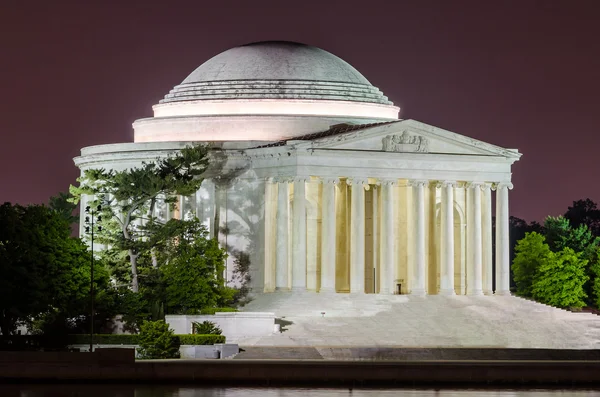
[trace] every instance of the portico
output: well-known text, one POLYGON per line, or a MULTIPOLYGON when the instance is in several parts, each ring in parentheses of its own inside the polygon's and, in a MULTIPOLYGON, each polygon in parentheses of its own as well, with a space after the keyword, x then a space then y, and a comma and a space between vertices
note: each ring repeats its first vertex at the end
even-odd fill
MULTIPOLYGON (((414 295, 438 294, 445 295, 465 294, 480 295, 492 293, 491 243, 492 229, 491 217, 492 191, 496 192, 498 228, 496 236, 496 294, 509 295, 507 275, 509 271, 508 243, 503 226, 508 224, 508 191, 510 184, 494 182, 449 181, 397 178, 354 178, 346 176, 314 176, 304 177, 268 179, 264 188, 270 192, 277 191, 276 226, 278 232, 265 241, 265 251, 269 252, 272 246, 277 247, 276 260, 266 261, 266 273, 275 272, 276 290, 311 290, 323 293, 373 293, 384 294, 407 293, 414 295), (321 208, 316 236, 305 237, 309 221, 304 204, 307 199, 307 183, 319 184, 315 199, 321 208), (308 244, 317 244, 319 261, 317 273, 320 277, 312 287, 308 285, 306 276, 308 244), (336 224, 348 223, 349 235, 338 235, 336 224), (286 251, 293 249, 292 265, 288 267, 286 251), (466 252, 455 254, 454 245, 463 246, 466 252), (459 214, 464 213, 465 197, 468 211, 466 218, 459 214), (288 216, 290 204, 292 208, 292 217, 288 216), (403 240, 397 247, 393 242, 403 240), (336 260, 337 256, 350 260, 336 260), (455 211, 458 215, 455 227, 455 211), (292 200, 289 192, 294 192, 292 200)), ((265 285, 265 293, 274 290, 273 286, 265 285)), ((267 223, 266 230, 273 226, 267 223)))

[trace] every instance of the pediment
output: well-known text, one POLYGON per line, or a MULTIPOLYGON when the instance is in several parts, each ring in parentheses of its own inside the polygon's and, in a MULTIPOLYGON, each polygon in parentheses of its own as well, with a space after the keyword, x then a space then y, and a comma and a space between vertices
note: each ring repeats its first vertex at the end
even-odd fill
POLYGON ((496 156, 518 159, 521 155, 517 150, 507 149, 445 130, 413 120, 402 120, 397 122, 371 126, 366 128, 358 129, 329 136, 317 137, 311 140, 312 148, 340 150, 375 151, 398 153, 445 154, 496 156))

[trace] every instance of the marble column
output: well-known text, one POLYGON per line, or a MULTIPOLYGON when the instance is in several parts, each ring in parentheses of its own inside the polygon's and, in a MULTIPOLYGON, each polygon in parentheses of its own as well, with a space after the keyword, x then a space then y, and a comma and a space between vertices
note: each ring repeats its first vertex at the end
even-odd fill
POLYGON ((273 292, 276 287, 276 250, 277 240, 276 235, 277 231, 276 226, 276 193, 275 189, 277 186, 272 176, 265 179, 264 201, 265 205, 264 210, 265 214, 264 219, 264 292, 273 292))
POLYGON ((441 276, 440 295, 455 295, 454 282, 454 191, 454 187, 457 183, 450 181, 444 181, 438 185, 442 190, 441 216, 440 251, 441 276))
POLYGON ((481 193, 482 183, 474 182, 468 184, 468 193, 471 197, 470 202, 468 221, 468 228, 470 229, 469 238, 470 240, 468 256, 471 279, 467 278, 467 295, 482 295, 482 232, 481 199, 481 193))
POLYGON ((307 274, 306 231, 306 183, 309 177, 294 177, 293 208, 293 224, 292 239, 293 243, 292 270, 292 289, 304 291, 306 288, 307 274))
POLYGON ((482 259, 483 273, 483 293, 486 295, 493 295, 493 271, 492 232, 492 209, 491 188, 491 184, 487 183, 483 185, 482 228, 482 233, 483 255, 482 259))
POLYGON ((336 186, 339 182, 339 178, 322 178, 322 205, 321 262, 321 283, 320 292, 335 292, 336 276, 336 217, 335 196, 336 186))
POLYGON ((393 294, 395 290, 394 282, 395 278, 395 257, 394 252, 395 248, 394 241, 394 202, 393 198, 394 188, 397 184, 397 180, 382 180, 382 209, 381 218, 382 222, 381 245, 380 280, 380 294, 393 294))
POLYGON ((351 187, 351 216, 350 225, 351 229, 350 246, 350 293, 365 293, 365 199, 365 189, 367 182, 367 178, 349 178, 347 182, 351 187))
POLYGON ((278 184, 277 213, 277 242, 276 265, 276 290, 288 290, 288 280, 289 276, 288 271, 288 251, 289 241, 288 237, 289 225, 289 184, 287 180, 281 178, 277 180, 278 184))
POLYGON ((514 186, 510 183, 499 183, 496 188, 496 278, 496 288, 495 293, 498 295, 510 295, 510 270, 509 241, 509 213, 508 190, 514 186))
POLYGON ((425 280, 426 263, 425 236, 425 194, 424 190, 428 183, 427 181, 419 180, 414 180, 409 182, 412 187, 414 232, 415 234, 415 245, 414 266, 412 274, 411 291, 411 295, 423 296, 426 295, 425 280))

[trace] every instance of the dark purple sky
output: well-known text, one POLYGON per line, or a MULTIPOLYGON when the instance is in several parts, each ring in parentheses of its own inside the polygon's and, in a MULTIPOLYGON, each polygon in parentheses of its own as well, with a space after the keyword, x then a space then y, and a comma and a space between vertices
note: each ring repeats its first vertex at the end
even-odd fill
POLYGON ((151 116, 151 106, 205 60, 233 46, 261 40, 285 40, 302 42, 323 48, 347 60, 401 108, 401 118, 411 118, 501 146, 518 149, 525 155, 513 168, 512 215, 532 220, 563 213, 573 200, 587 197, 600 202, 600 184, 596 172, 600 149, 600 0, 517 0, 366 1, 362 0, 272 1, 123 1, 124 6, 115 1, 31 1, 5 0, 0 3, 0 202, 38 203, 67 188, 79 174, 72 161, 83 146, 133 141, 131 123, 136 119, 151 116))

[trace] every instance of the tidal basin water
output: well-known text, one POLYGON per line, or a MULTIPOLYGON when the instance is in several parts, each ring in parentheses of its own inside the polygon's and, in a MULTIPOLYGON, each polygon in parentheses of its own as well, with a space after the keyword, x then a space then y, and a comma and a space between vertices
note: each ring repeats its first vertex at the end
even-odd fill
POLYGON ((484 397, 496 396, 500 397, 517 396, 521 397, 568 396, 600 396, 600 390, 592 390, 562 389, 550 390, 546 389, 530 390, 521 389, 509 390, 469 389, 445 389, 441 390, 431 389, 396 389, 300 388, 212 388, 190 387, 156 386, 60 385, 0 385, 0 396, 5 397, 243 397, 340 397, 373 397, 377 396, 422 397, 434 396, 439 397, 456 397, 460 396, 471 397, 479 396, 484 397))

